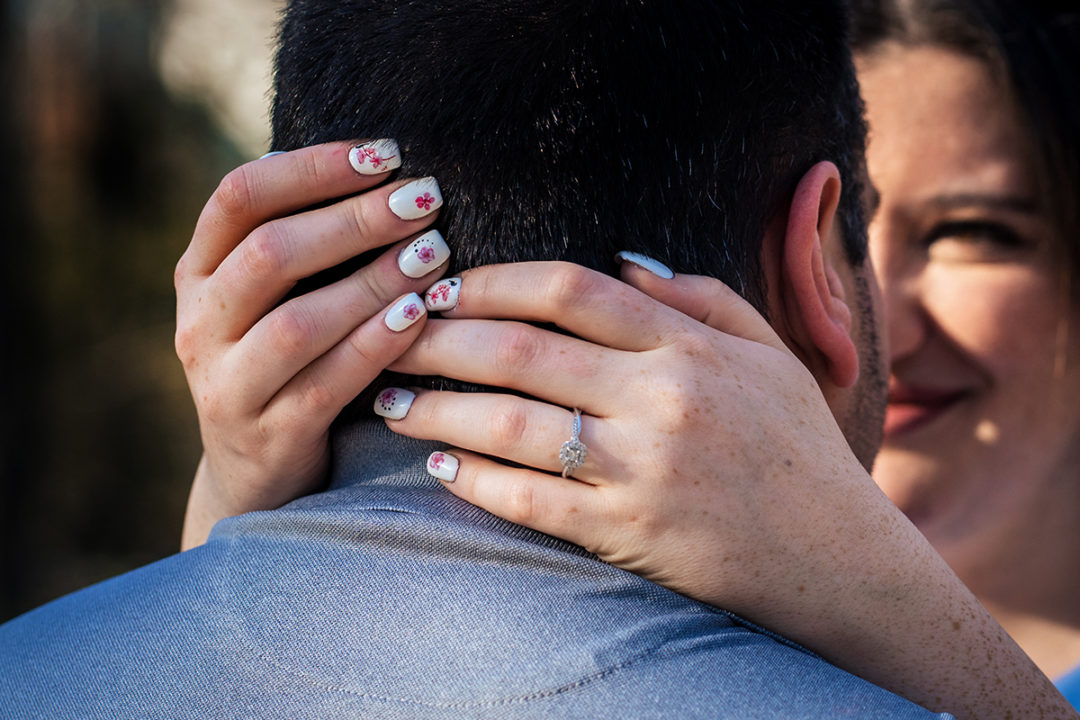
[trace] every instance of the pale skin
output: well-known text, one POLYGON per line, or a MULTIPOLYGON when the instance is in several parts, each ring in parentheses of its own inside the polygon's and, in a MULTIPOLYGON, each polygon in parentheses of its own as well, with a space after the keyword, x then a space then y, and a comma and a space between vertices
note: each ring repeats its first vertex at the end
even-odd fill
MULTIPOLYGON (((317 201, 317 182, 286 209, 283 193, 265 193, 230 213, 244 220, 223 224, 213 197, 178 274, 178 339, 208 445, 190 500, 184 547, 202 543, 214 520, 248 509, 275 506, 318 485, 331 417, 385 366, 421 374, 438 374, 523 390, 537 399, 421 391, 407 417, 388 424, 401 434, 438 439, 459 448, 460 470, 448 490, 503 517, 584 545, 600 557, 692 596, 735 611, 809 646, 837 664, 923 705, 962 717, 1075 717, 1066 703, 867 475, 865 447, 857 458, 838 423, 858 425, 859 394, 873 393, 858 349, 869 340, 863 317, 849 306, 857 274, 872 281, 868 267, 852 268, 844 262, 834 218, 840 182, 834 167, 824 162, 804 176, 787 217, 769 225, 764 258, 775 329, 719 282, 683 275, 667 281, 632 266, 623 267, 623 282, 572 265, 548 263, 480 268, 464 273, 459 304, 441 320, 430 320, 401 335, 379 334, 378 311, 404 290, 398 277, 379 298, 334 321, 310 346, 255 329, 288 306, 271 309, 293 275, 278 263, 255 266, 276 293, 230 298, 220 317, 200 314, 198 297, 212 297, 213 279, 266 222, 317 201), (589 460, 569 480, 559 477, 555 451, 567 436, 573 404, 587 414, 581 439, 590 445, 589 460), (222 371, 245 344, 268 364, 246 409, 235 401, 236 375, 222 371), (571 338, 507 320, 554 322, 572 333, 571 338), (255 438, 253 454, 218 438, 255 438), (520 462, 536 470, 508 468, 475 452, 520 462), (317 423, 303 403, 321 397, 317 423), (300 468, 299 479, 269 468, 300 468)), ((327 266, 360 249, 385 245, 420 229, 379 225, 384 206, 372 201, 369 223, 336 237, 343 247, 320 258, 327 266)), ((247 166, 254 187, 283 188, 310 159, 287 164, 282 155, 247 166)), ((304 149, 329 163, 345 149, 304 149)), ((337 185, 321 198, 362 191, 337 185)))

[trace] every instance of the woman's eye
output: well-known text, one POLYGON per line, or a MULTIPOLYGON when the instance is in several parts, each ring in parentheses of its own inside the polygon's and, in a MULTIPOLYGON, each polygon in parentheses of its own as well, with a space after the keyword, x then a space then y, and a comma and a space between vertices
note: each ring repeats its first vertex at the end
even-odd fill
POLYGON ((997 222, 975 221, 963 221, 941 223, 934 227, 926 237, 925 243, 931 259, 946 262, 991 262, 1005 260, 1015 257, 1016 252, 1025 248, 1029 245, 1018 233, 1006 225, 997 222))

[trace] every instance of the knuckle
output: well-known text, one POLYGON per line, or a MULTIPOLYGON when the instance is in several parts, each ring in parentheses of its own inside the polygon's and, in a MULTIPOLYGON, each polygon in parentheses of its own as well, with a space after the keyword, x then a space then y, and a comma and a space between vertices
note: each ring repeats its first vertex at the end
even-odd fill
POLYGON ((517 479, 507 483, 505 487, 505 498, 504 517, 511 522, 526 526, 534 524, 538 516, 538 511, 534 486, 526 480, 517 479))
POLYGON ((222 215, 227 218, 241 218, 250 214, 255 204, 256 193, 252 171, 246 164, 233 170, 226 175, 219 184, 214 194, 219 209, 222 215))
POLYGON ((493 356, 495 374, 500 383, 517 374, 520 369, 530 365, 541 355, 543 342, 538 334, 529 326, 522 324, 512 324, 502 330, 496 340, 493 356))
POLYGON ((246 275, 256 280, 260 280, 277 276, 286 264, 286 257, 285 246, 273 223, 261 226, 252 232, 241 246, 240 261, 246 275))
POLYGON ((326 413, 334 410, 338 404, 334 389, 317 377, 310 376, 305 378, 299 390, 301 411, 304 417, 309 417, 313 415, 321 417, 326 413))
POLYGON ((354 331, 348 336, 347 341, 363 371, 370 372, 383 369, 389 364, 390 358, 379 355, 380 347, 374 344, 360 332, 354 331))
POLYGON ((189 368, 193 365, 196 357, 198 340, 199 334, 194 326, 179 323, 174 338, 174 345, 176 354, 184 367, 189 368))
POLYGON ((521 405, 512 401, 502 401, 494 408, 491 414, 489 426, 497 451, 515 450, 523 445, 526 439, 528 424, 527 412, 521 405))
POLYGON ((273 315, 270 322, 270 331, 272 342, 285 356, 291 357, 309 348, 312 341, 317 334, 316 321, 313 316, 297 307, 285 305, 278 312, 273 315))
POLYGON ((373 219, 366 200, 366 195, 361 195, 343 204, 342 211, 345 215, 345 221, 351 233, 361 238, 366 238, 373 230, 373 219))
POLYGON ((600 275, 582 266, 570 263, 560 263, 558 268, 551 277, 548 297, 555 308, 563 308, 575 307, 589 301, 600 289, 600 275))
POLYGON ((345 302, 351 316, 368 318, 396 296, 398 288, 390 286, 389 279, 380 273, 370 271, 370 266, 353 273, 348 280, 348 296, 345 302))
POLYGON ((174 269, 173 278, 174 289, 178 292, 190 273, 188 267, 190 262, 186 251, 179 259, 174 269))

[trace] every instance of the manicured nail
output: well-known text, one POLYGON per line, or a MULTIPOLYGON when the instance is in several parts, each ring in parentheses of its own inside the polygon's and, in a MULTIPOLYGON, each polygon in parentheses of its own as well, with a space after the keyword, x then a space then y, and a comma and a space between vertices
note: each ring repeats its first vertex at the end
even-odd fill
POLYGON ((407 389, 390 387, 380 393, 374 404, 374 412, 382 417, 394 420, 403 419, 409 411, 416 395, 407 389))
POLYGON ((672 279, 674 275, 673 271, 661 262, 640 253, 625 251, 621 251, 614 256, 617 262, 629 262, 664 279, 672 279))
POLYGON ((379 139, 359 144, 351 149, 348 156, 350 164, 357 173, 364 175, 375 175, 389 172, 401 166, 400 151, 397 143, 390 139, 379 139))
POLYGON ((279 155, 285 154, 286 151, 272 151, 263 155, 259 158, 260 160, 279 155))
POLYGON ((411 182, 401 187, 389 196, 389 206, 392 212, 403 220, 411 220, 423 217, 438 209, 444 201, 438 184, 434 177, 425 177, 411 182))
POLYGON ((398 265, 402 273, 411 278, 419 278, 434 270, 444 263, 450 257, 450 251, 441 234, 438 230, 431 230, 418 237, 399 252, 398 265))
POLYGON ((453 277, 440 280, 425 292, 425 305, 429 311, 443 311, 453 309, 457 305, 461 284, 461 278, 453 277))
POLYGON ((459 462, 457 458, 444 452, 435 452, 429 456, 426 467, 429 474, 442 481, 448 483, 454 483, 459 466, 459 462))
POLYGON ((397 301, 388 311, 385 317, 385 325, 394 332, 401 332, 416 322, 426 312, 423 301, 416 293, 411 293, 397 301))

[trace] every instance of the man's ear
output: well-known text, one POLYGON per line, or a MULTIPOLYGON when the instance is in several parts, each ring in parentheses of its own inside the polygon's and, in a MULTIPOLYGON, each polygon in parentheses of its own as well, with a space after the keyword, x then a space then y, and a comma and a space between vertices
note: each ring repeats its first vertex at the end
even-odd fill
POLYGON ((824 361, 831 381, 839 387, 850 387, 857 381, 859 372, 858 353, 851 335, 852 314, 847 302, 842 273, 851 281, 852 270, 847 263, 836 215, 841 192, 841 181, 838 169, 832 162, 819 162, 805 174, 795 190, 788 217, 782 259, 782 271, 786 286, 785 293, 786 312, 792 336, 812 362, 824 361))

